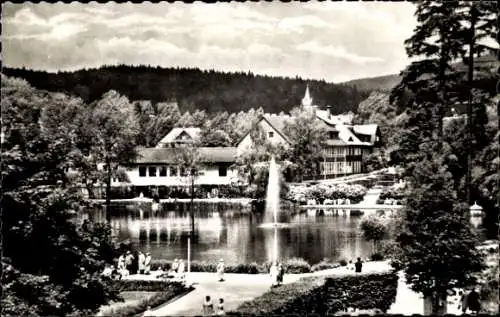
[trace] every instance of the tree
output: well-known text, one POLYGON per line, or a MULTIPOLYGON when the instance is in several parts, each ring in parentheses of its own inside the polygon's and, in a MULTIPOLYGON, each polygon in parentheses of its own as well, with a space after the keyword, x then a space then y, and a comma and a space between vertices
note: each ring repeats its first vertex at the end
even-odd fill
POLYGON ((106 207, 110 206, 111 180, 120 165, 125 165, 133 161, 137 157, 135 140, 138 130, 138 126, 137 121, 132 104, 130 104, 127 98, 120 95, 113 90, 103 95, 102 99, 96 102, 90 113, 91 122, 94 124, 88 128, 95 129, 93 134, 92 153, 97 160, 104 164, 106 191, 106 207))
POLYGON ((433 300, 432 311, 439 314, 439 300, 445 298, 447 291, 456 288, 461 288, 472 285, 476 282, 474 274, 483 268, 482 258, 476 249, 477 240, 472 232, 466 216, 467 206, 462 204, 456 204, 456 194, 453 189, 452 177, 441 159, 429 153, 428 158, 417 164, 413 170, 410 183, 411 189, 405 200, 406 204, 403 211, 403 223, 401 231, 396 235, 396 240, 401 251, 401 256, 400 260, 403 265, 407 281, 413 290, 422 293, 433 300))
POLYGON ((285 124, 284 132, 288 139, 290 146, 287 155, 287 159, 295 163, 302 177, 303 175, 314 176, 319 175, 320 169, 319 167, 324 158, 323 150, 325 146, 327 138, 327 134, 325 128, 319 120, 317 120, 315 114, 309 111, 298 108, 291 111, 292 119, 285 124))
POLYGON ((410 58, 418 57, 417 61, 413 62, 402 74, 401 83, 392 91, 392 99, 401 100, 407 91, 411 92, 412 96, 406 105, 413 104, 413 108, 427 107, 432 117, 431 124, 433 146, 440 151, 442 144, 442 119, 448 110, 450 94, 450 81, 455 75, 451 63, 464 54, 463 43, 463 29, 457 11, 459 4, 455 1, 440 2, 432 1, 422 1, 417 3, 415 13, 418 23, 412 36, 405 41, 407 54, 410 58))
POLYGON ((108 224, 82 225, 74 217, 85 205, 78 193, 78 188, 67 179, 65 169, 74 144, 75 126, 65 120, 71 120, 79 108, 79 101, 67 96, 49 94, 33 89, 26 82, 2 76, 2 129, 5 135, 2 145, 2 224, 3 252, 2 264, 3 272, 2 278, 3 294, 1 302, 3 315, 10 316, 73 316, 95 314, 100 306, 118 298, 118 292, 100 276, 104 263, 111 263, 115 249, 108 224), (58 124, 62 131, 56 132, 58 124))
POLYGON ((387 234, 386 225, 376 216, 369 217, 364 217, 360 224, 360 229, 366 241, 372 241, 375 253, 379 252, 378 251, 378 246, 380 241, 382 241, 387 234))

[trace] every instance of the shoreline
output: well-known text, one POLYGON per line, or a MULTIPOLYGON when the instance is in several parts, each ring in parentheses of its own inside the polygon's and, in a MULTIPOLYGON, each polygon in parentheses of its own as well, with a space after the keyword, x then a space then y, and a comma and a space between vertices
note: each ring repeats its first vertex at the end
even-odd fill
MULTIPOLYGON (((248 198, 196 198, 192 200, 195 203, 225 203, 246 205, 250 205, 256 199, 248 198)), ((132 198, 130 199, 111 199, 110 202, 113 203, 153 203, 155 199, 151 198, 132 198)), ((159 203, 163 204, 170 203, 187 203, 191 202, 191 198, 169 198, 165 199, 160 199, 159 203)), ((104 199, 90 199, 91 202, 100 203, 104 203, 107 201, 104 199)))

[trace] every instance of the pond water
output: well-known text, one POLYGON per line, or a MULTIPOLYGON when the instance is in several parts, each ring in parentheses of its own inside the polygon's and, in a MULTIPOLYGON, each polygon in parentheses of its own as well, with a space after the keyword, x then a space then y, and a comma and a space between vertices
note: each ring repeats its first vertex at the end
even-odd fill
MULTIPOLYGON (((262 214, 252 213, 239 207, 227 207, 204 205, 195 209, 195 230, 191 244, 191 260, 216 261, 223 258, 227 264, 232 264, 270 261, 273 256, 277 239, 279 259, 302 258, 312 264, 318 263, 325 258, 333 260, 345 259, 350 260, 359 257, 368 257, 373 253, 372 244, 364 241, 358 229, 361 217, 339 214, 317 215, 315 211, 294 214, 289 210, 282 210, 279 215, 279 221, 288 224, 277 228, 261 228, 265 218, 262 214)), ((162 210, 152 214, 150 206, 124 205, 111 207, 111 226, 119 241, 129 240, 135 248, 151 252, 153 258, 162 259, 187 258, 188 238, 191 228, 190 215, 186 208, 176 208, 163 205, 162 210)), ((105 218, 105 211, 94 211, 92 217, 97 220, 105 218)))

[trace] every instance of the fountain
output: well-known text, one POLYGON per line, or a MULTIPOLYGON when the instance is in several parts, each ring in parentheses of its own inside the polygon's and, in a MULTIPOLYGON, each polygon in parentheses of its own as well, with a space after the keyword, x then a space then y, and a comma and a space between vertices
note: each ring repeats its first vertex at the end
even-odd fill
POLYGON ((265 228, 284 227, 289 225, 286 223, 278 223, 278 216, 280 200, 280 186, 279 171, 279 167, 276 162, 274 157, 272 157, 270 162, 269 169, 268 185, 267 186, 266 199, 265 214, 264 212, 265 221, 260 227, 265 228))

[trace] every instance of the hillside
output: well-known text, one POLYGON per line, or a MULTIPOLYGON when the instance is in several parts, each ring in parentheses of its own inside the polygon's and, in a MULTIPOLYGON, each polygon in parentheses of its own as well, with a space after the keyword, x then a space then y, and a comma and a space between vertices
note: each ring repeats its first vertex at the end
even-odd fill
POLYGON ((358 90, 363 91, 375 91, 373 90, 382 91, 389 91, 397 85, 400 81, 401 77, 395 73, 391 75, 379 76, 375 77, 365 78, 353 80, 347 82, 341 83, 346 85, 355 86, 358 90))
POLYGON ((205 110, 210 113, 225 111, 232 113, 262 107, 264 111, 274 113, 287 112, 300 103, 308 83, 315 103, 321 107, 328 105, 332 106, 332 113, 342 113, 356 110, 358 104, 368 96, 368 92, 361 92, 355 87, 344 84, 335 84, 314 80, 304 80, 300 78, 289 78, 262 76, 249 73, 228 73, 181 68, 165 68, 146 66, 106 66, 96 69, 87 69, 70 72, 49 73, 44 71, 38 71, 22 69, 5 68, 1 71, 8 76, 23 78, 36 88, 51 91, 64 92, 78 96, 88 102, 94 101, 110 90, 115 90, 133 100, 150 100, 152 103, 177 100, 181 111, 205 110))

